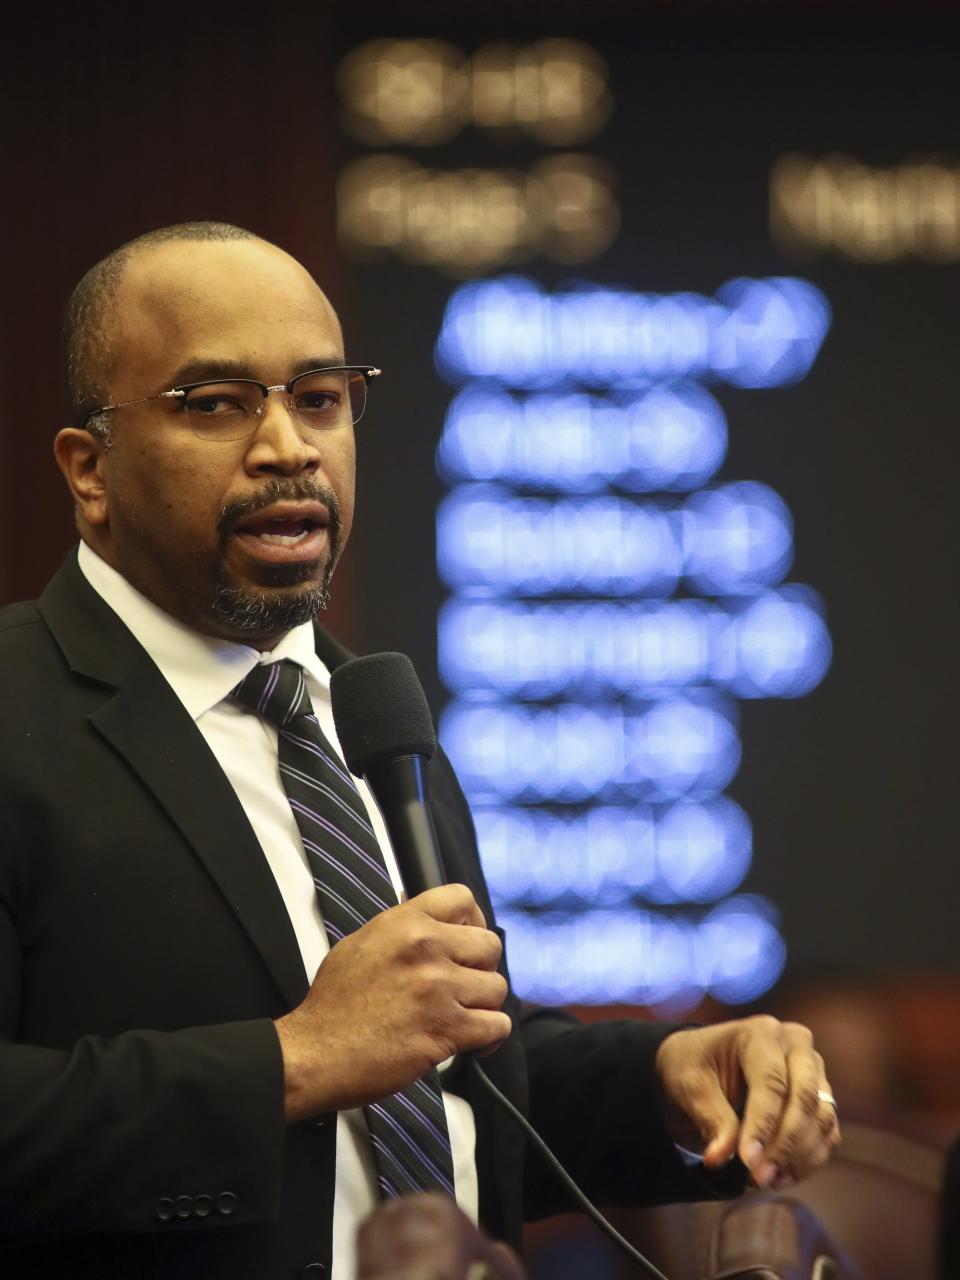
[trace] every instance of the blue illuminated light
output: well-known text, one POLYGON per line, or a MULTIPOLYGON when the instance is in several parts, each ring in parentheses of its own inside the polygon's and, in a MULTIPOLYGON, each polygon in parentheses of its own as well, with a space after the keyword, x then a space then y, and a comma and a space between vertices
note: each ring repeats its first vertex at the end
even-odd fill
POLYGON ((682 513, 684 574, 695 589, 704 594, 736 594, 780 582, 793 559, 792 520, 785 504, 771 488, 756 482, 740 482, 690 495, 682 513))
POLYGON ((728 674, 717 681, 741 698, 803 697, 819 684, 829 668, 832 656, 832 644, 818 597, 810 588, 792 584, 747 603, 735 617, 730 632, 726 655, 718 660, 715 669, 720 674, 721 664, 728 674))
POLYGON ((830 305, 815 286, 794 278, 734 279, 710 297, 695 293, 649 294, 580 282, 551 293, 527 278, 509 277, 463 285, 450 298, 436 350, 438 370, 456 388, 437 450, 437 471, 451 488, 437 514, 437 566, 452 594, 439 618, 439 672, 453 695, 439 728, 473 807, 485 872, 507 939, 513 980, 523 996, 552 1003, 634 1002, 680 1014, 706 994, 731 1004, 753 1000, 777 980, 786 959, 776 911, 765 899, 737 893, 752 862, 752 833, 748 817, 724 792, 741 763, 737 699, 799 698, 820 684, 833 654, 822 602, 811 588, 783 581, 793 562, 793 518, 779 494, 759 481, 716 481, 729 444, 726 416, 703 382, 741 388, 777 387, 800 381, 815 361, 830 325, 830 305))
POLYGON ((682 801, 667 805, 599 805, 574 813, 547 812, 535 808, 474 806, 474 813, 485 874, 491 890, 499 900, 525 906, 614 906, 633 898, 656 905, 714 901, 738 888, 751 862, 752 844, 751 824, 741 808, 726 796, 704 801, 682 801))
POLYGON ((824 295, 810 283, 799 279, 782 277, 768 280, 737 279, 721 287, 716 296, 728 309, 728 315, 715 332, 712 350, 712 371, 717 378, 739 387, 755 389, 796 383, 805 377, 814 362, 831 324, 831 310, 824 295))
POLYGON ((768 990, 782 973, 786 952, 772 904, 753 894, 726 900, 697 921, 641 910, 593 910, 532 916, 518 910, 501 911, 500 919, 507 932, 511 973, 518 988, 530 999, 556 1004, 575 1000, 582 1004, 639 1003, 683 1013, 707 994, 728 1003, 745 1003, 768 990))
POLYGON ((439 619, 439 665, 444 683, 454 691, 491 690, 526 698, 541 698, 576 692, 589 696, 710 683, 714 613, 719 614, 721 628, 729 625, 729 615, 719 607, 699 601, 628 603, 601 601, 552 603, 508 601, 477 601, 456 597, 444 606, 439 619))
POLYGON ((536 388, 574 384, 609 387, 643 378, 657 384, 682 378, 715 380, 750 388, 778 386, 799 381, 808 373, 830 326, 831 312, 824 295, 809 282, 791 278, 737 279, 719 289, 714 299, 688 292, 669 295, 643 294, 622 289, 581 285, 550 294, 525 277, 506 277, 492 281, 470 282, 456 291, 448 303, 436 352, 438 370, 453 383, 483 378, 514 388, 536 388))
POLYGON ((557 500, 515 497, 492 486, 461 486, 442 502, 438 512, 437 555, 442 578, 452 587, 484 587, 492 590, 527 593, 573 592, 598 593, 647 592, 659 595, 671 593, 683 572, 682 536, 677 515, 654 505, 644 505, 611 496, 557 500))
POLYGON ((702 922, 697 933, 696 967, 702 987, 717 999, 732 1004, 749 1002, 766 992, 781 975, 786 960, 786 948, 778 929, 778 914, 768 901, 756 895, 743 895, 718 904, 702 922))
POLYGON ((439 622, 439 659, 442 679, 454 692, 491 691, 531 699, 577 694, 588 696, 630 693, 640 697, 655 696, 671 688, 714 684, 743 698, 795 697, 807 693, 820 682, 829 666, 832 648, 819 597, 808 588, 791 585, 753 597, 710 603, 698 600, 637 603, 602 601, 552 603, 509 601, 474 601, 457 597, 443 607, 439 622))
POLYGON ((548 707, 452 702, 441 717, 440 734, 469 796, 529 801, 579 802, 619 796, 648 800, 717 794, 730 782, 739 767, 741 747, 731 705, 710 694, 697 699, 670 697, 637 709, 605 704, 589 707, 570 702, 548 707))
POLYGON ((679 384, 622 400, 584 394, 534 394, 521 400, 498 388, 473 385, 459 394, 450 406, 438 452, 438 468, 449 481, 489 481, 570 492, 589 492, 614 484, 628 492, 683 492, 708 482, 726 457, 727 427, 722 408, 706 390, 689 384, 679 384))
POLYGON ((508 960, 514 981, 527 998, 552 1004, 568 1002, 575 990, 579 1004, 602 1004, 620 1001, 651 1005, 677 994, 678 989, 694 985, 694 927, 684 921, 647 911, 586 910, 575 913, 551 913, 534 917, 512 910, 499 913, 508 941, 508 960))
POLYGON ((525 594, 569 593, 670 595, 684 576, 699 591, 712 594, 741 594, 780 582, 792 559, 792 522, 783 501, 765 484, 742 482, 692 494, 680 506, 608 496, 577 498, 519 497, 491 485, 461 485, 442 501, 438 513, 437 551, 440 573, 448 586, 525 594))

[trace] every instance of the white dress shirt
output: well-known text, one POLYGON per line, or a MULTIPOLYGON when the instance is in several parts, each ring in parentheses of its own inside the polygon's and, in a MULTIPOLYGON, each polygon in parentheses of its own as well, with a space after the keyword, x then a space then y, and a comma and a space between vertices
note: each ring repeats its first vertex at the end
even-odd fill
MULTIPOLYGON (((194 721, 237 794, 275 878, 291 920, 308 978, 311 982, 329 949, 315 888, 298 829, 279 777, 277 730, 232 701, 228 695, 258 662, 270 663, 286 657, 303 667, 308 692, 324 736, 342 757, 331 710, 329 672, 314 651, 311 623, 292 629, 270 652, 262 653, 249 646, 208 637, 190 629, 153 604, 85 544, 80 543, 78 564, 90 585, 117 614, 155 663, 194 721)), ((336 1179, 333 1228, 333 1280, 354 1280, 354 1235, 361 1221, 380 1200, 365 1118, 360 1109, 338 1114, 336 1179)), ((466 1101, 446 1092, 442 1093, 452 1149, 457 1204, 476 1222, 478 1209, 474 1116, 466 1101)), ((368 812, 396 892, 403 888, 380 810, 363 780, 355 781, 368 812)))

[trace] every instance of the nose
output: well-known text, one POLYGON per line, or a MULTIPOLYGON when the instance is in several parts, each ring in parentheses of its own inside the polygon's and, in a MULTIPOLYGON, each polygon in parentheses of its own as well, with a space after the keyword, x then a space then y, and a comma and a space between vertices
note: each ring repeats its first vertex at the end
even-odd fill
POLYGON ((308 438, 314 435, 301 422, 289 393, 281 386, 270 389, 262 404, 254 432, 249 441, 246 457, 247 469, 253 473, 291 475, 306 471, 315 471, 320 467, 321 457, 317 439, 308 438))

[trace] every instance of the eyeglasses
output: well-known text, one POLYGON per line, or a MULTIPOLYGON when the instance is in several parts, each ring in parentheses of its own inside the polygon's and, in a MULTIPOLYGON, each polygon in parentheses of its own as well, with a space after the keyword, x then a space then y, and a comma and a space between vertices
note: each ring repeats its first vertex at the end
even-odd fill
POLYGON ((102 413, 136 404, 163 399, 177 399, 195 436, 206 440, 233 441, 252 435, 264 411, 267 396, 272 392, 284 392, 289 409, 303 425, 313 430, 327 431, 358 422, 365 408, 368 383, 383 372, 377 367, 351 365, 310 370, 296 376, 287 383, 269 386, 250 379, 230 379, 182 385, 157 394, 93 409, 84 416, 81 426, 86 428, 91 419, 102 413))

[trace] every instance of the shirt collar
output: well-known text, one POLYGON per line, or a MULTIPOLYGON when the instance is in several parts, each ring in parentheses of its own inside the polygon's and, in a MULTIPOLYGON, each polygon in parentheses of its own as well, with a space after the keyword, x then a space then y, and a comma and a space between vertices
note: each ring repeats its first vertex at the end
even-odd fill
POLYGON ((78 553, 79 566, 89 584, 122 621, 149 655, 194 720, 225 699, 258 662, 270 663, 287 657, 303 667, 325 691, 329 689, 329 672, 315 652, 312 623, 307 622, 286 633, 272 651, 262 653, 251 646, 203 635, 175 619, 142 594, 82 541, 78 553))

